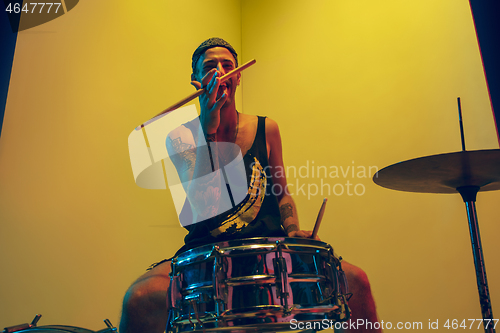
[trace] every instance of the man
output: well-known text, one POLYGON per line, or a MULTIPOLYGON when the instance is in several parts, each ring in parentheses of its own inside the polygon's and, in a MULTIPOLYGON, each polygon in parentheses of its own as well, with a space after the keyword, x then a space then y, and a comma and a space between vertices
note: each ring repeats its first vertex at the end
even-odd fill
MULTIPOLYGON (((201 44, 193 54, 192 73, 192 83, 196 89, 205 88, 206 92, 199 98, 201 110, 199 120, 201 129, 191 123, 184 124, 169 134, 166 141, 167 149, 183 183, 190 203, 186 208, 193 223, 187 227, 189 232, 185 239, 183 250, 223 240, 257 237, 311 237, 312 231, 301 231, 294 202, 288 191, 273 194, 268 191, 276 183, 277 188, 286 189, 287 184, 285 175, 266 175, 264 170, 284 170, 283 163, 281 139, 277 123, 271 119, 238 113, 235 104, 235 91, 240 82, 240 73, 221 84, 220 78, 238 66, 236 52, 227 42, 218 38, 211 38, 201 44), (247 196, 227 211, 221 207, 221 193, 225 185, 225 176, 220 172, 219 163, 227 164, 235 155, 231 149, 220 149, 220 142, 233 143, 239 147, 244 161, 249 186, 247 196), (195 147, 208 147, 199 150, 195 147)), ((170 262, 165 261, 156 265, 129 288, 124 300, 120 333, 145 332, 164 332, 168 315, 166 303, 169 282, 170 262)), ((358 268, 343 261, 343 267, 353 296, 349 302, 354 318, 364 318, 373 322, 377 320, 374 304, 366 274, 358 268)))

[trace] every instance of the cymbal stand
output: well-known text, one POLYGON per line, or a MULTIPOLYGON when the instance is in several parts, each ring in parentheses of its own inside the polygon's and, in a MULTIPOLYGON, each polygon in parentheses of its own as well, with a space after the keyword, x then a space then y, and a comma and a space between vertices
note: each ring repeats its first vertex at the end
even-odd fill
MULTIPOLYGON (((476 201, 477 193, 481 188, 478 186, 463 186, 456 189, 461 195, 466 206, 469 229, 476 275, 477 284, 483 321, 483 325, 486 333, 495 333, 491 302, 489 292, 482 248, 479 228, 475 203, 476 201)), ((461 107, 460 98, 457 98, 458 103, 460 127, 462 144, 462 151, 465 151, 465 141, 462 120, 461 107)), ((463 169, 468 169, 469 165, 462 165, 463 169)))
POLYGON ((476 197, 479 187, 475 186, 465 186, 457 188, 458 191, 461 195, 466 205, 469 228, 477 283, 484 328, 486 333, 495 333, 493 317, 488 285, 482 249, 481 240, 477 217, 476 207, 475 205, 476 197))

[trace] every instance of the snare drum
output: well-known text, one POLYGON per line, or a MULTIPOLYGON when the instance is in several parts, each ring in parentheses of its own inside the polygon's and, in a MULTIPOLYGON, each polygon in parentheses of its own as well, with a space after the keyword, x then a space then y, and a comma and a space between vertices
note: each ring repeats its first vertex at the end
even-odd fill
POLYGON ((349 319, 349 311, 346 300, 347 284, 339 259, 334 256, 332 247, 324 242, 302 238, 253 238, 222 242, 199 247, 180 254, 172 260, 171 281, 169 295, 169 303, 170 311, 167 332, 270 332, 291 330, 291 322, 340 321, 349 319))

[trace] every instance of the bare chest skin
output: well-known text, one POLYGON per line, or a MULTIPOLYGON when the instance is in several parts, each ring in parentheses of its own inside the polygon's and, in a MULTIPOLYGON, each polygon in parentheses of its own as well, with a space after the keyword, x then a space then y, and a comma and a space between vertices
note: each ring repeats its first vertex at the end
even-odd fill
MULTIPOLYGON (((238 135, 236 139, 236 144, 240 147, 243 157, 247 151, 251 148, 255 138, 257 132, 258 118, 257 116, 241 114, 240 115, 238 135)), ((269 156, 269 148, 268 150, 268 158, 269 156)))

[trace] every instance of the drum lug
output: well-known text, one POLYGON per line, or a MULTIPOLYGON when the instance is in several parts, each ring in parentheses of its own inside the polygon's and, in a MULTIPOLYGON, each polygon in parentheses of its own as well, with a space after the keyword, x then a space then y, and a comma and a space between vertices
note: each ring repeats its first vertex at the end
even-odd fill
MULTIPOLYGON (((329 255, 329 259, 326 263, 326 270, 327 274, 326 278, 330 281, 333 286, 335 286, 334 290, 329 290, 326 294, 329 296, 326 300, 334 298, 338 295, 338 277, 337 273, 339 272, 338 260, 336 259, 334 253, 333 248, 329 243, 327 247, 329 255)), ((335 302, 338 306, 339 301, 337 300, 335 302)), ((340 270, 341 272, 341 267, 340 270)))
MULTIPOLYGON (((194 299, 190 299, 192 300, 189 300, 189 304, 193 307, 193 310, 195 314, 196 319, 199 325, 199 328, 203 328, 203 323, 200 321, 197 309, 197 305, 195 300, 194 299)), ((188 320, 191 325, 192 329, 195 330, 196 328, 196 323, 194 323, 191 319, 191 314, 189 310, 188 320)))
POLYGON ((275 254, 275 260, 273 258, 276 283, 276 290, 277 296, 280 300, 280 302, 283 307, 283 317, 290 316, 292 308, 289 308, 288 303, 289 292, 288 289, 288 279, 287 266, 286 261, 282 254, 282 248, 287 246, 278 241, 276 243, 277 247, 277 251, 275 254))
POLYGON ((219 275, 223 274, 223 260, 222 256, 223 252, 218 245, 214 245, 211 255, 215 257, 214 261, 213 282, 213 290, 214 292, 213 296, 216 306, 217 319, 225 310, 224 305, 227 297, 224 283, 220 282, 225 280, 223 278, 219 278, 219 275))
MULTIPOLYGON (((329 281, 333 286, 337 286, 337 280, 335 277, 334 270, 336 270, 337 269, 333 267, 331 263, 326 263, 325 268, 327 281, 329 281)), ((325 290, 325 294, 328 295, 327 297, 327 301, 336 291, 337 290, 331 290, 331 288, 326 287, 325 290)))
POLYGON ((182 296, 179 292, 181 283, 181 276, 173 274, 175 270, 174 260, 172 263, 172 269, 170 275, 170 283, 168 291, 167 301, 169 304, 168 320, 166 328, 166 332, 170 332, 174 329, 172 324, 179 315, 180 312, 178 306, 181 307, 182 300, 182 296))
POLYGON ((339 307, 340 311, 338 315, 338 321, 344 321, 350 318, 351 311, 348 305, 347 298, 349 291, 346 277, 344 272, 342 268, 342 264, 343 258, 340 256, 336 261, 334 256, 332 256, 333 260, 336 264, 335 267, 337 270, 337 288, 338 288, 337 292, 336 303, 339 307))
POLYGON ((345 294, 341 294, 343 295, 339 295, 338 300, 340 304, 340 311, 338 319, 341 321, 349 320, 351 312, 347 302, 347 299, 345 294), (340 297, 343 300, 341 301, 340 302, 340 297))
POLYGON ((117 332, 117 328, 113 326, 109 319, 105 319, 104 322, 108 328, 106 329, 101 330, 96 332, 97 333, 104 333, 117 332))
POLYGON ((338 261, 339 271, 343 271, 342 268, 342 264, 343 258, 340 256, 338 259, 338 261))

